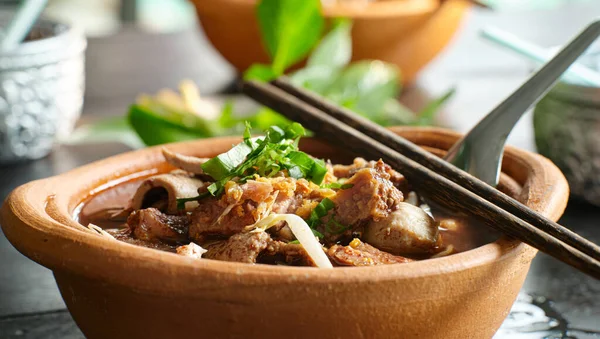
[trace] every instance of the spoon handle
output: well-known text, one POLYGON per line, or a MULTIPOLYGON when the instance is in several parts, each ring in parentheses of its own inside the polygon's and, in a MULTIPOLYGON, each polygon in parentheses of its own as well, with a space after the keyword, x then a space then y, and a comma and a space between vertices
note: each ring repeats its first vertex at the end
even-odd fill
POLYGON ((490 185, 494 186, 498 183, 503 152, 506 140, 511 131, 522 115, 546 93, 558 79, 596 39, 600 34, 600 20, 597 19, 590 24, 555 56, 533 75, 519 88, 481 120, 467 135, 456 143, 446 154, 445 159, 459 168, 464 170, 490 185))
POLYGON ((512 129, 512 128, 527 109, 538 101, 542 96, 548 92, 558 79, 600 35, 600 20, 595 20, 567 45, 551 60, 542 67, 539 71, 534 74, 519 88, 486 116, 475 128, 485 129, 488 140, 499 140, 494 137, 504 137, 504 141, 512 129), (489 129, 493 125, 497 127, 489 129))

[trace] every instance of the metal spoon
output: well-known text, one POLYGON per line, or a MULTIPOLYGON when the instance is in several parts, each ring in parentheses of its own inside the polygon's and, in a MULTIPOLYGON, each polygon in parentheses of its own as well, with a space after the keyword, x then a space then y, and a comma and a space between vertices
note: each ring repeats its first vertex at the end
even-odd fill
POLYGON ((600 20, 596 20, 587 27, 518 89, 488 114, 465 136, 450 149, 444 159, 494 187, 498 184, 504 148, 507 138, 514 126, 529 107, 536 103, 552 86, 557 80, 596 39, 600 34, 600 20))

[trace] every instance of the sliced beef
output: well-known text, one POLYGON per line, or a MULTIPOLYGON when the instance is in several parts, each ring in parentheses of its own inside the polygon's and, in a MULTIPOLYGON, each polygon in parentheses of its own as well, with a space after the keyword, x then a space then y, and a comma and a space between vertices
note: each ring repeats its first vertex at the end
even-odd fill
POLYGON ((334 245, 328 249, 327 254, 334 263, 341 266, 370 266, 386 264, 391 264, 404 263, 412 261, 411 259, 390 254, 382 251, 368 244, 362 242, 358 239, 354 239, 348 246, 334 245))
POLYGON ((407 192, 407 188, 408 184, 406 178, 386 164, 382 160, 376 161, 366 161, 364 158, 356 157, 352 165, 333 165, 333 173, 335 177, 342 178, 350 178, 360 170, 366 168, 372 168, 381 167, 389 176, 389 180, 399 189, 403 192, 407 192))
MULTIPOLYGON (((313 209, 324 196, 333 195, 334 191, 318 188, 320 187, 303 179, 297 180, 292 178, 279 177, 275 178, 260 178, 241 184, 230 181, 225 186, 223 195, 219 198, 209 198, 201 200, 198 207, 194 210, 191 217, 190 236, 196 242, 203 243, 209 237, 227 237, 240 232, 246 227, 272 213, 294 213, 304 218, 308 217, 313 209)), ((283 223, 271 229, 271 233, 275 234, 284 228, 285 224, 283 223)), ((287 239, 285 233, 281 239, 287 239)))
POLYGON ((191 217, 192 222, 190 226, 190 231, 189 235, 191 239, 202 244, 208 237, 225 238, 240 232, 247 226, 255 223, 255 216, 257 213, 257 204, 249 201, 228 204, 225 200, 212 198, 208 198, 200 201, 199 206, 192 212, 191 217))
POLYGON ((270 242, 270 238, 268 234, 264 232, 251 232, 247 233, 239 233, 232 236, 229 239, 205 246, 207 251, 202 257, 205 258, 225 261, 251 263, 255 263, 258 256, 267 246, 270 242))
POLYGON ((188 241, 188 231, 190 222, 190 218, 186 215, 178 216, 164 214, 154 207, 135 211, 128 217, 127 224, 135 238, 141 240, 153 242, 158 242, 163 241, 169 243, 180 243, 188 241))
POLYGON ((389 179, 390 177, 381 161, 375 168, 364 168, 357 171, 346 183, 352 186, 346 189, 338 190, 336 195, 331 199, 335 205, 335 209, 330 213, 328 217, 322 219, 323 223, 319 227, 319 231, 324 234, 329 242, 335 241, 339 237, 341 232, 347 235, 357 231, 366 224, 372 221, 378 221, 387 218, 389 214, 398 208, 398 204, 403 201, 403 194, 392 183, 389 179), (329 222, 332 217, 336 223, 329 222), (347 228, 346 232, 343 228, 347 228))
POLYGON ((290 243, 279 241, 273 241, 275 240, 269 242, 269 244, 265 250, 261 254, 259 261, 263 263, 273 264, 284 263, 288 265, 299 266, 316 266, 310 257, 301 245, 296 243, 290 243))

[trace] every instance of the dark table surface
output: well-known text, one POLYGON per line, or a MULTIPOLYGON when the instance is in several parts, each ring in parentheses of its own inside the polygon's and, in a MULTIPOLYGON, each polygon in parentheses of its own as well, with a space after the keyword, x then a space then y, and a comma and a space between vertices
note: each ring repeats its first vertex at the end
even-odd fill
MULTIPOLYGON (((600 4, 589 4, 558 11, 496 14, 474 9, 467 17, 455 40, 421 75, 417 83, 405 90, 401 100, 416 110, 428 99, 454 86, 459 91, 439 117, 439 124, 465 132, 483 115, 525 79, 533 65, 478 39, 477 31, 486 24, 495 25, 546 46, 563 43, 589 20, 600 14, 600 4)), ((182 78, 190 78, 196 81, 204 93, 214 93, 224 90, 234 79, 233 71, 211 48, 196 30, 164 35, 150 35, 128 27, 116 36, 90 39, 87 57, 87 88, 83 120, 93 120, 100 116, 124 114, 127 106, 139 92, 153 92, 164 87, 175 87, 182 78)), ((600 283, 543 254, 539 254, 534 260, 520 297, 497 338, 600 338, 600 283)), ((0 234, 0 338, 79 338, 83 336, 66 310, 50 271, 21 255, 0 234)), ((129 150, 125 145, 113 144, 59 146, 49 157, 25 164, 0 167, 0 198, 4 199, 12 189, 29 181, 61 173, 78 166, 129 150)), ((563 225, 600 244, 600 208, 572 199, 561 221, 563 225)), ((534 150, 530 118, 525 116, 508 140, 514 145, 534 150)))

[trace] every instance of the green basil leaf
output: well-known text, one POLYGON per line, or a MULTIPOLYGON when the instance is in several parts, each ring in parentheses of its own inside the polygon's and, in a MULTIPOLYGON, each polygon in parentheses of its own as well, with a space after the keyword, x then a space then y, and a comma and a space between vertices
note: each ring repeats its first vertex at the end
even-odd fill
POLYGON ((396 97, 400 91, 399 73, 398 69, 393 65, 378 61, 361 61, 351 65, 343 71, 326 92, 326 97, 355 111, 368 117, 374 116, 382 110, 384 105, 388 100, 396 97))
POLYGON ((428 103, 424 109, 418 114, 417 123, 419 125, 433 125, 435 116, 439 111, 442 106, 455 94, 455 89, 453 88, 440 97, 428 103))
POLYGON ((371 118, 374 121, 383 126, 400 125, 410 125, 414 124, 416 120, 416 116, 414 112, 413 112, 402 104, 395 98, 389 98, 384 104, 382 110, 378 113, 372 115, 371 118))
POLYGON ((342 68, 348 65, 352 56, 352 41, 351 36, 352 22, 347 19, 338 19, 334 25, 333 29, 327 34, 326 34, 307 60, 307 65, 309 68, 317 66, 324 66, 336 69, 342 68))
POLYGON ((257 7, 256 11, 263 42, 273 61, 272 69, 277 76, 284 73, 285 69, 304 58, 319 40, 324 24, 324 20, 320 12, 320 0, 261 0, 257 7))
POLYGON ((277 76, 273 70, 269 65, 258 64, 254 64, 243 73, 244 80, 255 80, 267 82, 272 80, 276 78, 277 76))
POLYGON ((292 84, 315 92, 322 95, 326 94, 328 89, 339 75, 340 71, 339 69, 321 65, 314 65, 316 66, 307 67, 296 71, 290 75, 290 80, 292 84))

